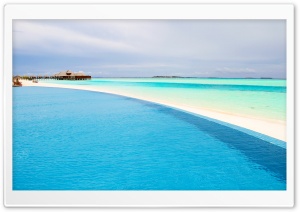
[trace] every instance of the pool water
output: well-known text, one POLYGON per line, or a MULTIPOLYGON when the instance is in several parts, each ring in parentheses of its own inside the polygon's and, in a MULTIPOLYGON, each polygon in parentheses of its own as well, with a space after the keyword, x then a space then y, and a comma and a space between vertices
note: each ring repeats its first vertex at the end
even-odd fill
POLYGON ((157 104, 125 97, 97 92, 57 88, 31 87, 13 88, 13 190, 286 190, 286 150, 284 142, 271 138, 243 130, 238 130, 230 125, 205 117, 197 116, 157 104))

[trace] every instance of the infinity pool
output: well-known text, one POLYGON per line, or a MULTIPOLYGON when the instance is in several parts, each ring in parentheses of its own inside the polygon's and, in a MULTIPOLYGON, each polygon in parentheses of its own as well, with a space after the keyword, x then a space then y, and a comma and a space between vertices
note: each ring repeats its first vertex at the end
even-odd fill
POLYGON ((191 114, 171 108, 149 102, 113 95, 95 92, 56 88, 32 87, 13 88, 13 190, 286 190, 286 148, 284 142, 256 133, 207 118, 191 114))

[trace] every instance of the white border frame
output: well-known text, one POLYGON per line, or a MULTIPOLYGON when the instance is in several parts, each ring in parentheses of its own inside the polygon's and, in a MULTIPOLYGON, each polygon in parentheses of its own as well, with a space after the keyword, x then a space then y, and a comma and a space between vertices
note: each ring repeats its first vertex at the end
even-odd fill
POLYGON ((4 205, 8 207, 49 207, 93 207, 97 206, 106 207, 220 207, 244 206, 261 207, 292 207, 294 203, 294 6, 290 4, 262 4, 256 5, 216 4, 212 5, 206 4, 59 4, 9 4, 4 7, 4 90, 4 186, 4 205), (12 191, 12 88, 11 84, 12 74, 12 19, 281 19, 286 20, 287 46, 287 191, 281 191, 12 191))

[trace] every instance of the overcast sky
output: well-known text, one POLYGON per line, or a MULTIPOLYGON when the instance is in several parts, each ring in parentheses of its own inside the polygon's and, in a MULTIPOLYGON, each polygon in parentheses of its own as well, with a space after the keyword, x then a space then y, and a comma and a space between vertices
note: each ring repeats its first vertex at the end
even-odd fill
POLYGON ((46 74, 51 75, 63 70, 82 71, 94 77, 151 77, 157 75, 171 75, 191 77, 263 77, 286 78, 286 21, 274 20, 153 20, 13 20, 13 64, 14 74, 28 75, 46 74))

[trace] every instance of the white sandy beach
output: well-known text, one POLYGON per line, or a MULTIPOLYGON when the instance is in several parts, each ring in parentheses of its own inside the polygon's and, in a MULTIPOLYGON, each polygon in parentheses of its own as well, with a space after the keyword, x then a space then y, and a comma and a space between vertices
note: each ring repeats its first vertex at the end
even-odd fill
POLYGON ((201 108, 196 108, 179 103, 174 104, 165 100, 156 99, 153 97, 149 97, 145 98, 144 96, 130 93, 122 90, 116 92, 108 89, 99 88, 74 85, 66 85, 50 83, 44 83, 42 80, 37 83, 31 83, 33 81, 21 80, 23 86, 32 86, 51 87, 64 88, 85 90, 101 92, 120 95, 129 97, 143 100, 157 103, 186 111, 208 117, 225 122, 246 128, 255 131, 286 142, 286 126, 285 122, 276 121, 240 116, 234 114, 225 113, 218 111, 214 111, 201 108))

